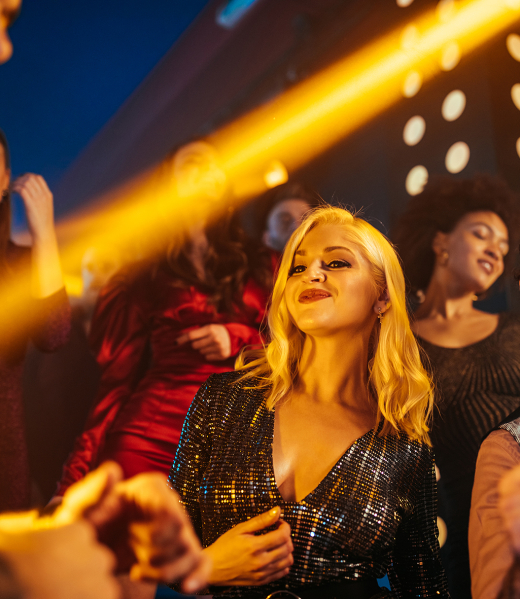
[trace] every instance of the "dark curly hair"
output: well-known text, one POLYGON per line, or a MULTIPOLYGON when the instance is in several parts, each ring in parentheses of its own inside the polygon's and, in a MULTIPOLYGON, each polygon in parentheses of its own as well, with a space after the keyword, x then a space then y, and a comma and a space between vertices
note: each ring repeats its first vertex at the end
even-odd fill
MULTIPOLYGON (((481 174, 470 179, 460 180, 445 176, 433 178, 428 184, 422 193, 410 199, 406 209, 399 219, 391 236, 401 257, 410 292, 415 293, 419 290, 425 291, 429 284, 435 264, 435 255, 432 246, 436 232, 450 233, 465 214, 480 211, 488 211, 497 214, 507 226, 510 238, 510 248, 516 247, 520 226, 520 206, 518 198, 501 179, 487 175, 481 174)), ((514 251, 510 251, 504 259, 504 272, 510 272, 516 257, 514 251)))

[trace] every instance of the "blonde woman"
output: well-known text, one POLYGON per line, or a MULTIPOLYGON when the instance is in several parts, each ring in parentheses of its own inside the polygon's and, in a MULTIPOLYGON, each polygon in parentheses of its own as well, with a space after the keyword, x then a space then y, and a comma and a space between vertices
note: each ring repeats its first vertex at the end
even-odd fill
POLYGON ((272 341, 262 350, 245 354, 236 372, 212 376, 198 393, 187 415, 169 484, 178 491, 214 565, 210 589, 214 597, 368 598, 389 593, 375 582, 388 572, 395 597, 447 597, 445 577, 438 555, 434 464, 426 424, 432 408, 432 390, 411 331, 405 305, 404 280, 397 255, 386 238, 365 221, 340 208, 326 207, 315 210, 293 234, 284 252, 268 317, 272 341))

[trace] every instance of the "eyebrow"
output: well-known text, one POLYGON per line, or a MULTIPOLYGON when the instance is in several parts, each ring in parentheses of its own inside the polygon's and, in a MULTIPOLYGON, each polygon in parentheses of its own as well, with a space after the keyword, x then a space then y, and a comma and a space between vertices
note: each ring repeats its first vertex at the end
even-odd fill
MULTIPOLYGON (((331 246, 324 249, 324 253, 329 253, 336 250, 345 250, 354 256, 354 252, 348 248, 344 246, 331 246)), ((294 255, 304 256, 306 255, 306 251, 304 250, 297 250, 294 255)))

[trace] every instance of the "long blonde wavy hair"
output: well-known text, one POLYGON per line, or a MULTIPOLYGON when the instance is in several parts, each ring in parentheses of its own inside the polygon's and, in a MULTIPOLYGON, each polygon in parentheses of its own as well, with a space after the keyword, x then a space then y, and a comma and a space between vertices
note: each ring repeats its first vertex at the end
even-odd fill
POLYGON ((342 225, 350 241, 356 244, 369 263, 378 295, 387 289, 389 300, 381 325, 376 321, 372 329, 368 365, 368 382, 370 394, 378 401, 378 422, 385 421, 380 434, 405 433, 412 439, 429 444, 428 425, 433 406, 433 391, 431 381, 421 362, 419 349, 411 329, 405 298, 405 281, 397 253, 384 235, 367 222, 342 208, 323 206, 312 211, 290 238, 283 254, 268 314, 270 342, 261 349, 243 351, 237 361, 237 370, 244 370, 242 381, 258 377, 254 385, 266 388, 266 405, 271 411, 278 402, 291 393, 298 378, 299 366, 306 334, 297 328, 290 316, 285 299, 285 288, 296 251, 309 231, 321 224, 342 225))

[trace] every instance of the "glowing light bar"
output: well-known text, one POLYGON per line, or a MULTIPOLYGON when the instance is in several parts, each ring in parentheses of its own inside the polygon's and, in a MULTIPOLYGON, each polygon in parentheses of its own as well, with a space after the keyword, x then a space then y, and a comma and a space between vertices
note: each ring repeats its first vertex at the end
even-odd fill
POLYGON ((420 73, 424 81, 430 79, 441 71, 443 51, 447 45, 456 42, 463 56, 518 20, 520 13, 520 2, 513 0, 467 0, 457 4, 450 17, 441 20, 434 9, 414 22, 414 35, 404 44, 402 27, 367 46, 359 51, 293 88, 278 98, 214 134, 211 140, 220 152, 224 169, 231 179, 244 177, 244 173, 254 173, 257 165, 275 157, 283 162, 290 171, 299 167, 401 99, 403 82, 412 71, 420 73))

